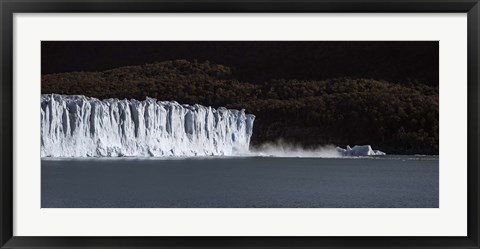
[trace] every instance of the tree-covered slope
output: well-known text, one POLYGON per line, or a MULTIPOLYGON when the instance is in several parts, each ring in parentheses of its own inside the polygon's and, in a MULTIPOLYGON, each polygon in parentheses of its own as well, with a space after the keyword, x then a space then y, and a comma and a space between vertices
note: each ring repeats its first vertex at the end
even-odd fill
POLYGON ((174 100, 181 103, 209 105, 214 107, 245 108, 247 112, 256 115, 252 145, 257 145, 282 139, 287 142, 307 147, 314 147, 326 144, 344 145, 351 144, 370 144, 388 153, 415 154, 438 154, 439 115, 438 102, 438 88, 419 83, 398 83, 369 79, 339 78, 323 80, 269 79, 262 82, 249 83, 236 77, 239 71, 226 66, 194 61, 177 60, 139 66, 122 67, 101 72, 78 72, 42 75, 42 93, 79 94, 99 98, 125 98, 144 99, 148 96, 163 100, 174 100))

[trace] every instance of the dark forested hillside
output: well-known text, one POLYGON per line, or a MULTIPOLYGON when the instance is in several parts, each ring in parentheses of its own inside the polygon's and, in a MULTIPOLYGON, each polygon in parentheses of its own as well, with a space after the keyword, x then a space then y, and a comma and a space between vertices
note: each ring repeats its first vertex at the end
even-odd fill
POLYGON ((216 107, 243 108, 248 112, 256 115, 252 145, 257 145, 282 139, 287 142, 307 147, 329 144, 342 145, 369 144, 388 153, 415 154, 438 154, 439 130, 438 86, 432 86, 413 79, 402 83, 358 77, 337 77, 325 80, 294 79, 290 77, 278 78, 265 77, 262 81, 251 81, 238 75, 248 75, 248 69, 235 68, 211 63, 207 61, 202 62, 182 60, 176 60, 138 66, 123 67, 100 72, 76 72, 42 75, 42 93, 79 94, 99 98, 125 98, 144 99, 148 96, 163 100, 174 100, 182 103, 207 105, 216 107))

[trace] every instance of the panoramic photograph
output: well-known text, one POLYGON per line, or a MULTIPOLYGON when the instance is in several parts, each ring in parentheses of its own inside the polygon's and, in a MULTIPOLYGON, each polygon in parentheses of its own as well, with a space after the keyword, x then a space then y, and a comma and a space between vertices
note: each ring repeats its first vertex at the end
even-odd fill
POLYGON ((41 48, 41 208, 439 208, 439 41, 41 41, 41 48))

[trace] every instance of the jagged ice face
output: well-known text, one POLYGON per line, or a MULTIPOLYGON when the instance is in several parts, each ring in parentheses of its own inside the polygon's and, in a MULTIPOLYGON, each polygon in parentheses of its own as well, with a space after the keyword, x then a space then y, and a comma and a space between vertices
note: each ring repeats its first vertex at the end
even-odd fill
POLYGON ((182 105, 173 101, 158 101, 149 97, 145 101, 109 99, 100 100, 79 95, 62 95, 50 94, 41 96, 41 157, 72 157, 137 156, 168 156, 233 155, 248 152, 255 116, 250 114, 245 114, 244 110, 234 110, 223 108, 216 109, 199 105, 182 105))

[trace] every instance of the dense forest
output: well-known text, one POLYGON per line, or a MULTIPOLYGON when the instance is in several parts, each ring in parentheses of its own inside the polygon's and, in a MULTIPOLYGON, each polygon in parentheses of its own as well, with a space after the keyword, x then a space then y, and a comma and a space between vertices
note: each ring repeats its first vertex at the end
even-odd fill
POLYGON ((413 80, 398 82, 391 82, 367 78, 339 77, 323 80, 315 80, 286 78, 266 79, 262 81, 253 81, 237 76, 245 73, 238 69, 205 61, 187 60, 173 60, 139 66, 127 66, 99 72, 73 72, 42 75, 42 93, 79 94, 99 98, 111 98, 144 99, 148 96, 163 100, 173 100, 182 103, 241 109, 256 115, 252 143, 252 147, 267 142, 274 142, 281 138, 286 142, 308 148, 328 144, 340 145, 369 144, 390 154, 438 154, 439 134, 439 102, 438 87, 413 80))

